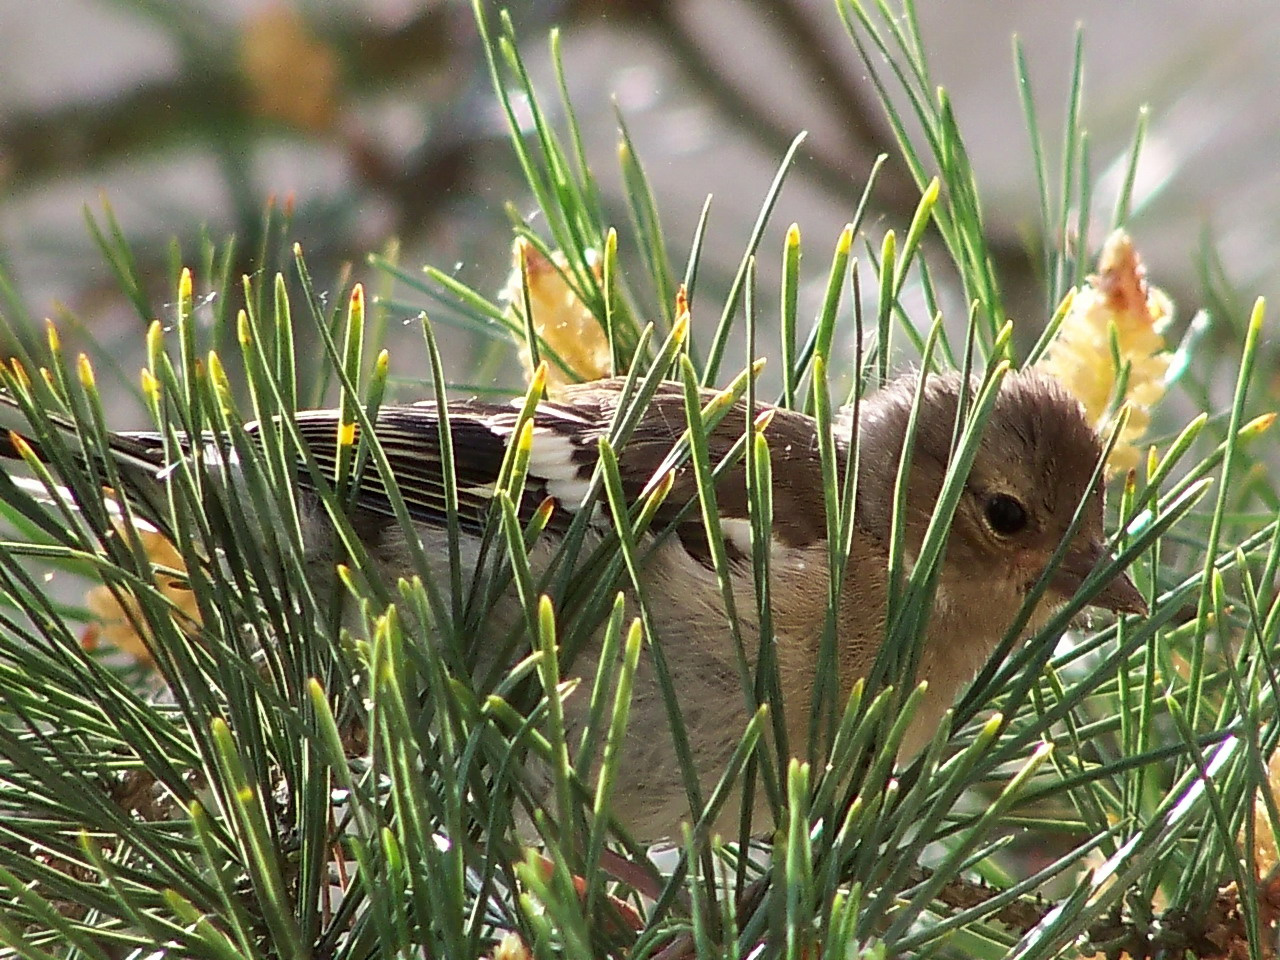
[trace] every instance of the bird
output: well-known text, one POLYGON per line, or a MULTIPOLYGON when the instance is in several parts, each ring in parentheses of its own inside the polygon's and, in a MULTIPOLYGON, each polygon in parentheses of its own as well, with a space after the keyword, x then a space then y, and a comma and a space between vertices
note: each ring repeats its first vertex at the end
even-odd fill
MULTIPOLYGON (((1082 507, 1080 521, 1024 630, 1028 634, 1044 624, 1108 558, 1099 439, 1072 395, 1048 376, 1029 369, 1008 373, 1000 384, 954 511, 921 643, 915 679, 927 684, 898 752, 913 758, 932 740, 951 705, 1005 637, 1082 507)), ((761 639, 752 563, 754 548, 768 550, 771 636, 764 638, 776 663, 787 742, 794 756, 807 756, 811 714, 831 598, 826 492, 818 421, 803 412, 737 400, 706 434, 710 464, 724 464, 714 491, 740 636, 752 668, 761 639), (762 424, 771 457, 773 513, 768 545, 755 545, 745 464, 730 456, 751 422, 762 424)), ((688 427, 684 387, 662 381, 617 449, 618 474, 627 500, 640 501, 665 478, 671 485, 644 536, 641 582, 648 609, 648 645, 660 646, 678 702, 696 778, 705 798, 723 773, 753 712, 702 512, 694 468, 673 455, 688 427)), ((858 445, 856 503, 834 618, 835 681, 841 697, 870 674, 886 635, 896 488, 905 452, 910 454, 899 531, 906 567, 916 564, 954 453, 958 415, 980 383, 953 372, 906 372, 860 399, 854 415, 836 419, 831 438, 839 477, 858 445)), ((415 546, 427 557, 433 578, 448 591, 450 541, 440 409, 434 401, 380 406, 373 426, 412 522, 405 530, 377 467, 365 470, 349 506, 351 522, 379 576, 389 580, 413 573, 415 546)), ((590 496, 602 438, 610 436, 629 388, 623 377, 566 386, 533 409, 527 478, 516 509, 526 522, 543 510, 545 527, 528 554, 533 580, 541 581, 584 510, 587 547, 603 544, 613 528, 609 512, 590 496)), ((636 841, 651 844, 674 836, 692 815, 654 659, 646 653, 638 666, 628 728, 612 794, 612 814, 636 841)), ((521 403, 472 398, 448 402, 460 558, 469 575, 487 560, 483 544, 508 446, 521 427, 521 403)), ((108 444, 130 500, 159 512, 171 449, 157 433, 113 433, 108 444)), ((331 573, 344 554, 314 488, 314 473, 299 468, 296 479, 307 563, 331 573)), ((472 637, 476 664, 492 666, 500 637, 521 633, 523 609, 510 589, 483 609, 472 637)), ((321 473, 332 475, 339 457, 338 410, 303 410, 292 416, 321 473)), ((1118 572, 1100 586, 1090 605, 1120 614, 1145 614, 1145 600, 1127 572, 1118 572)), ((568 670, 590 680, 600 665, 600 629, 593 630, 568 670)), ((588 697, 581 689, 564 704, 571 738, 587 723, 588 697)), ((20 454, 15 434, 0 440, 0 456, 20 454)), ((624 577, 620 586, 634 615, 637 593, 624 577)), ((574 577, 598 577, 600 568, 581 563, 574 577)), ((737 821, 728 803, 722 825, 737 821)))

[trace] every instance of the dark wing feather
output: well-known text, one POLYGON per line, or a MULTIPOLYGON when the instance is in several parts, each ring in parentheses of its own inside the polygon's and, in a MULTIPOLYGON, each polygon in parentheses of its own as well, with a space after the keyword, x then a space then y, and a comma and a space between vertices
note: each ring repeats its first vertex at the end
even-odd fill
MULTIPOLYGON (((558 399, 540 404, 534 416, 534 435, 530 469, 518 514, 526 521, 549 496, 562 506, 550 521, 554 530, 568 525, 597 462, 597 440, 611 430, 620 394, 620 381, 598 381, 566 388, 558 399)), ((378 413, 375 429, 412 520, 442 526, 447 523, 444 472, 439 440, 440 420, 435 403, 384 406, 378 413)), ((825 538, 822 483, 814 420, 794 412, 778 410, 768 431, 774 480, 774 535, 795 546, 825 538), (789 498, 803 503, 786 505, 789 498)), ((481 531, 487 523, 494 489, 518 417, 514 405, 474 399, 449 404, 460 523, 467 529, 481 531)), ((618 454, 625 497, 635 502, 659 472, 687 426, 682 389, 676 383, 662 383, 618 454)), ((163 438, 153 433, 126 433, 113 437, 113 452, 142 498, 154 497, 153 486, 167 470, 163 438)), ((338 411, 310 410, 296 413, 297 428, 325 477, 335 477, 338 452, 338 411)), ((720 516, 740 520, 749 517, 745 473, 741 459, 726 471, 716 489, 720 516)), ((655 519, 655 531, 671 525, 698 494, 693 470, 687 461, 677 469, 674 486, 655 519)), ((383 479, 372 457, 364 458, 356 507, 381 516, 394 517, 383 479)), ((708 436, 712 465, 719 463, 742 435, 748 422, 745 403, 737 404, 708 436)), ((694 509, 678 522, 676 532, 691 552, 707 560, 709 553, 700 512, 694 509)), ((297 481, 303 490, 315 487, 310 472, 300 466, 297 481)), ((7 437, 0 437, 0 457, 17 454, 5 449, 7 437)))
MULTIPOLYGON (((375 426, 377 437, 409 514, 415 521, 443 526, 447 523, 446 488, 440 444, 440 421, 434 405, 390 406, 380 410, 375 426)), ((464 529, 483 529, 508 442, 481 419, 458 410, 450 419, 458 502, 458 518, 464 529)), ((297 416, 298 428, 323 473, 330 478, 335 475, 337 458, 337 413, 330 410, 300 412, 297 416)), ((357 503, 360 508, 390 517, 394 515, 383 479, 374 458, 368 457, 363 470, 357 503)), ((540 491, 532 487, 526 491, 520 512, 528 516, 541 500, 540 491)), ((300 473, 300 484, 311 487, 309 474, 300 473)))

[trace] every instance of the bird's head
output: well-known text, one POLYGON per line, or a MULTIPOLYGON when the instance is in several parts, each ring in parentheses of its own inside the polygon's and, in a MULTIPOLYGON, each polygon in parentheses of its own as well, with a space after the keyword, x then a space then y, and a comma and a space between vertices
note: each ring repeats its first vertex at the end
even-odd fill
MULTIPOLYGON (((1024 593, 1036 582, 1067 533, 1078 508, 1084 503, 1083 518, 1050 584, 1047 600, 1055 606, 1070 598, 1096 566, 1107 558, 1102 483, 1092 482, 1101 454, 1100 443, 1077 402, 1052 378, 1029 371, 1008 374, 1001 385, 955 511, 946 553, 947 567, 992 585, 1024 593)), ((921 402, 907 490, 906 547, 911 556, 920 548, 951 458, 962 379, 956 373, 929 376, 921 402)), ((891 458, 876 453, 865 474, 870 489, 860 491, 859 508, 867 507, 863 521, 887 538, 892 508, 892 490, 918 380, 907 377, 868 399, 860 423, 864 463, 872 450, 894 450, 891 458)), ((1108 581, 1090 603, 1117 612, 1145 613, 1146 604, 1128 576, 1122 573, 1108 581)))

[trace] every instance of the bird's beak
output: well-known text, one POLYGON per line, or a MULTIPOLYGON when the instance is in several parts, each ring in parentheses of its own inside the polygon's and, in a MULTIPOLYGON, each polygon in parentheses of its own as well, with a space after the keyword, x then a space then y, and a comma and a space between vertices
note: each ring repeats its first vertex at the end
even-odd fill
MULTIPOLYGON (((1107 563, 1110 559, 1103 544, 1093 541, 1086 541, 1071 546, 1055 574, 1051 585, 1065 597, 1072 597, 1095 568, 1107 563)), ((1126 572, 1118 572, 1090 600, 1091 605, 1120 613, 1147 614, 1148 608, 1144 598, 1126 572)))

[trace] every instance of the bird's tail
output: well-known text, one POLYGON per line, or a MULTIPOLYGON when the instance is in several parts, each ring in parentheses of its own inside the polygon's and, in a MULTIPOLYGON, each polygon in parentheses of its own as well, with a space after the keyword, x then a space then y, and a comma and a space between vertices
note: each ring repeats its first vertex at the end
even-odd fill
POLYGON ((0 458, 21 462, 31 457, 49 468, 61 484, 52 487, 43 479, 8 478, 18 486, 46 502, 56 499, 75 508, 89 495, 101 500, 106 489, 109 512, 119 512, 118 502, 123 499, 128 505, 129 513, 162 531, 168 527, 163 476, 167 463, 163 437, 156 433, 106 433, 106 444, 87 441, 84 433, 74 422, 59 414, 26 408, 19 399, 7 393, 0 393, 0 458))

